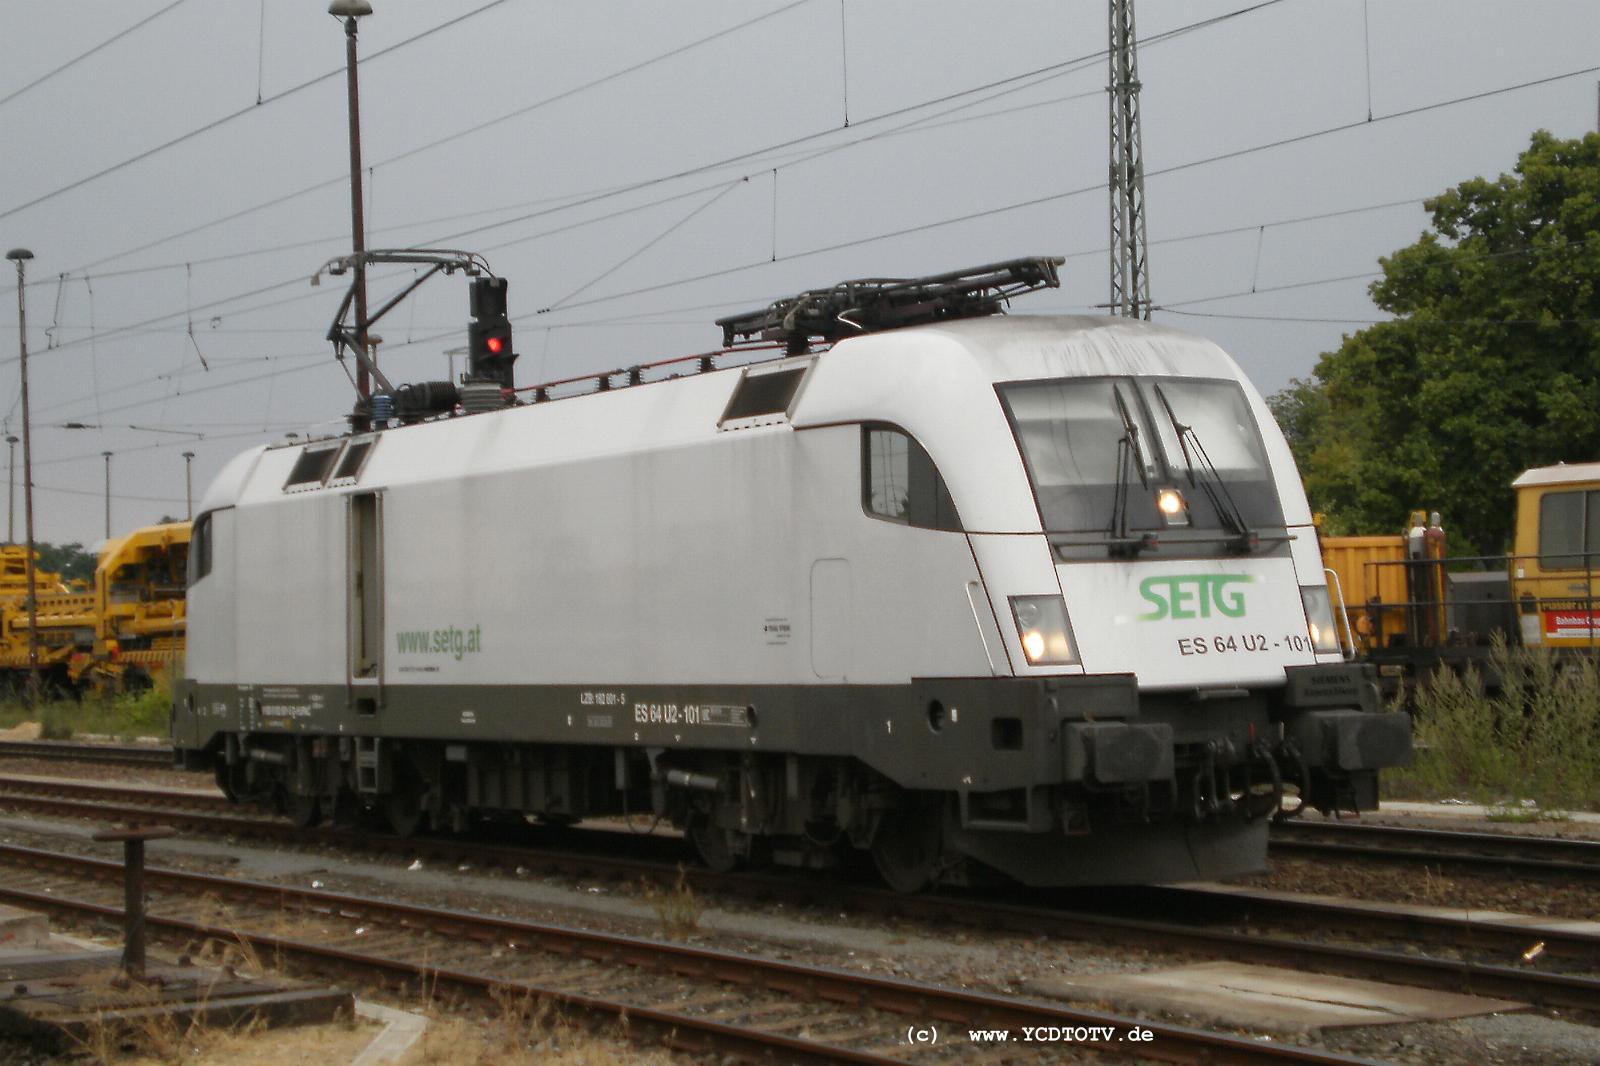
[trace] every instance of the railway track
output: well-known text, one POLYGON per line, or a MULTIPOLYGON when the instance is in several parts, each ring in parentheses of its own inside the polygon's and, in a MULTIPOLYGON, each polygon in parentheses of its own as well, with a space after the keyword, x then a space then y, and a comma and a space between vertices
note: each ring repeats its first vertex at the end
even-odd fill
MULTIPOLYGON (((1496 833, 1384 826, 1361 822, 1297 820, 1273 825, 1271 844, 1273 853, 1288 856, 1319 856, 1443 864, 1459 867, 1600 879, 1600 842, 1496 833)), ((0 757, 60 760, 120 765, 172 767, 173 752, 169 745, 136 745, 59 741, 0 741, 0 757)))
MULTIPOLYGON (((1426 863, 1456 867, 1600 879, 1600 842, 1494 833, 1380 826, 1367 823, 1297 820, 1273 826, 1271 850, 1283 856, 1314 856, 1426 863)), ((169 745, 136 745, 58 741, 0 741, 0 757, 58 760, 115 765, 172 767, 173 752, 169 745)))
MULTIPOLYGON (((1525 925, 1357 902, 1284 897, 1241 889, 1149 888, 1118 892, 1117 909, 1069 909, 1045 893, 1021 893, 1020 902, 974 894, 901 895, 835 878, 713 873, 694 869, 685 875, 696 890, 916 919, 941 926, 957 925, 1168 952, 1197 954, 1530 1002, 1549 1007, 1600 1013, 1600 981, 1586 974, 1508 965, 1536 940, 1544 941, 1543 958, 1590 971, 1600 969, 1600 938, 1578 930, 1542 929, 1532 933, 1525 925), (1332 932, 1369 942, 1385 938, 1446 948, 1474 958, 1427 956, 1322 939, 1332 932), (1236 931, 1230 924, 1287 926, 1287 935, 1236 931), (1193 921, 1152 921, 1142 914, 1183 915, 1193 921), (1296 935, 1314 929, 1319 940, 1296 935)), ((668 884, 679 875, 680 843, 658 838, 630 838, 628 846, 653 851, 654 858, 615 855, 616 833, 566 831, 560 835, 591 850, 552 847, 549 836, 531 846, 487 844, 440 837, 401 838, 342 829, 297 830, 282 818, 241 816, 219 796, 50 780, 0 778, 0 805, 65 816, 159 822, 204 835, 255 838, 295 844, 330 843, 345 852, 378 852, 448 864, 554 874, 635 884, 642 878, 668 884)))
POLYGON ((56 760, 118 765, 172 767, 173 751, 169 745, 142 745, 55 741, 7 741, 0 741, 0 757, 56 760))
POLYGON ((1274 854, 1298 857, 1353 858, 1426 864, 1466 869, 1486 869, 1502 874, 1558 876, 1600 881, 1600 841, 1482 832, 1399 827, 1355 822, 1297 820, 1273 826, 1270 848, 1274 854))
MULTIPOLYGON (((784 1062, 876 1064, 947 1061, 979 1049, 965 1039, 968 1028, 1055 1032, 1094 1028, 1124 1037, 1093 1045, 1093 1051, 1159 1062, 1352 1064, 1364 1061, 1339 1054, 1032 1001, 700 947, 225 877, 148 867, 149 930, 187 942, 238 942, 324 971, 331 967, 443 992, 460 991, 548 999, 576 1013, 613 1021, 624 1019, 630 1036, 684 1050, 784 1062), (946 1031, 945 1042, 917 1040, 917 1032, 946 1031), (1149 1041, 1125 1039, 1136 1030, 1149 1031, 1149 1041)), ((121 864, 30 848, 0 845, 0 864, 10 872, 0 887, 0 899, 30 908, 100 919, 118 918, 121 864)), ((1009 1046, 1007 1061, 1057 1061, 1063 1043, 1009 1046)))

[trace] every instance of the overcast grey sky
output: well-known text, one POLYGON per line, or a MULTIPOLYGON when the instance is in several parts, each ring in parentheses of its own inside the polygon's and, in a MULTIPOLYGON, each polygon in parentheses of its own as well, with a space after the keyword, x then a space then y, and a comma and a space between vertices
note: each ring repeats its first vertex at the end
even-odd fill
MULTIPOLYGON (((1061 291, 1020 300, 1017 311, 1086 311, 1107 300, 1106 0, 753 0, 697 3, 372 0, 377 13, 361 23, 363 125, 370 247, 427 245, 479 250, 509 282, 522 384, 715 348, 714 317, 847 277, 925 274, 1029 253, 1069 255, 1061 291)), ((0 14, 0 248, 30 247, 28 316, 39 537, 94 542, 103 534, 102 451, 113 450, 114 531, 183 512, 183 450, 193 449, 196 493, 236 450, 289 432, 334 431, 354 393, 323 338, 344 287, 306 280, 350 242, 342 31, 322 0, 8 0, 0 14)), ((1420 201, 1466 178, 1508 170, 1537 127, 1572 137, 1595 127, 1600 8, 1590 0, 1137 0, 1152 286, 1160 320, 1216 339, 1271 393, 1376 314, 1365 292, 1378 257, 1416 238, 1427 222, 1420 201), (1237 10, 1239 17, 1163 39, 1169 31, 1237 10), (1429 106, 1546 78, 1557 80, 1441 107, 1429 106)), ((379 327, 382 365, 394 381, 444 378, 447 349, 464 344, 465 283, 438 278, 379 327)), ((0 276, 0 415, 18 433, 15 274, 0 276)), ((411 271, 380 270, 371 286, 376 301, 410 278, 411 271)))

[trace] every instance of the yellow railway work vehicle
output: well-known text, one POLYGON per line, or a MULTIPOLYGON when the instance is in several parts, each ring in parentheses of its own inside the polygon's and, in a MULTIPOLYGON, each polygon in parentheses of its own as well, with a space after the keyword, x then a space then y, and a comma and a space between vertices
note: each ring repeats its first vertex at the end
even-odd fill
POLYGON ((1488 652, 1497 633, 1513 644, 1548 647, 1564 654, 1593 654, 1600 650, 1600 462, 1529 469, 1512 482, 1516 495, 1515 533, 1510 555, 1450 556, 1437 513, 1424 520, 1422 512, 1413 512, 1407 532, 1384 536, 1326 537, 1321 542, 1323 557, 1350 620, 1351 653, 1377 665, 1387 693, 1439 671, 1477 665, 1491 687, 1498 684, 1488 652))
POLYGON ((1333 576, 1334 591, 1341 596, 1351 626, 1350 635, 1356 653, 1369 656, 1384 648, 1439 644, 1449 628, 1445 608, 1448 599, 1445 566, 1445 536, 1437 512, 1429 516, 1418 510, 1411 515, 1406 532, 1387 535, 1320 537, 1324 565, 1333 576))
MULTIPOLYGON (((143 687, 157 671, 167 669, 182 656, 185 636, 185 578, 191 525, 184 522, 148 526, 106 542, 101 548, 92 586, 63 582, 59 574, 36 569, 39 670, 46 696, 61 697, 92 687, 108 690, 143 687)), ((0 545, 0 687, 17 692, 25 682, 29 665, 26 548, 19 545, 0 545)))
MULTIPOLYGON (((38 663, 44 687, 53 695, 62 695, 74 687, 72 661, 77 656, 91 656, 98 622, 95 594, 78 583, 65 582, 59 573, 38 569, 36 554, 35 565, 38 635, 38 663)), ((29 666, 27 548, 19 544, 0 545, 0 689, 19 692, 26 679, 29 666)))
POLYGON ((1582 649, 1593 652, 1600 644, 1600 522, 1600 462, 1542 467, 1524 472, 1512 484, 1518 498, 1514 548, 1511 564, 1511 593, 1517 609, 1522 642, 1569 650, 1582 649))

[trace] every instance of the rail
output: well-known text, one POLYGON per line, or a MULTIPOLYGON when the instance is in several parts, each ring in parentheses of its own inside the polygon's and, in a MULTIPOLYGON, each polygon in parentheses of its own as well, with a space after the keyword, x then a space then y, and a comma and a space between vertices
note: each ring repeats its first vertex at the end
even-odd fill
MULTIPOLYGON (((1570 1009, 1600 1010, 1600 981, 1588 977, 1310 940, 1294 936, 1270 936, 1125 915, 964 894, 907 896, 828 878, 748 873, 731 875, 692 870, 686 875, 695 889, 806 903, 825 898, 828 906, 918 918, 940 924, 979 924, 1079 941, 1239 959, 1442 990, 1503 997, 1570 1009)), ((134 793, 122 816, 216 836, 332 845, 343 853, 369 851, 485 868, 539 868, 582 877, 604 876, 635 884, 640 877, 671 884, 677 873, 682 843, 595 831, 585 843, 600 846, 593 852, 472 843, 450 838, 420 837, 404 838, 339 829, 297 830, 283 819, 211 813, 221 799, 191 792, 173 794, 170 802, 187 810, 152 810, 163 798, 159 789, 124 789, 87 783, 0 778, 0 806, 20 806, 57 815, 99 819, 117 816, 122 794, 134 793), (620 838, 634 852, 650 843, 659 847, 656 862, 615 854, 620 838)), ((1384 919, 1368 914, 1367 922, 1400 937, 1407 926, 1427 926, 1438 943, 1506 944, 1505 933, 1473 921, 1466 926, 1407 915, 1384 919)), ((1349 912, 1302 903, 1294 923, 1321 933, 1324 925, 1348 924, 1349 912)), ((1561 955, 1593 957, 1598 949, 1592 937, 1574 934, 1561 955)), ((1292 908, 1262 899, 1259 906, 1287 915, 1292 908)), ((1147 913, 1173 913, 1173 907, 1151 907, 1147 913)))
MULTIPOLYGON (((535 996, 605 1019, 627 1018, 628 1030, 679 1049, 806 1062, 894 1063, 925 1049, 898 1039, 906 1020, 964 1028, 1083 1027, 1149 1030, 1151 1041, 1097 1044, 1096 1051, 1168 1062, 1255 1064, 1281 1063, 1354 1064, 1367 1061, 1331 1052, 1072 1007, 721 950, 457 910, 152 867, 145 874, 156 903, 147 919, 150 930, 195 939, 250 943, 259 950, 309 963, 400 976, 432 989, 535 996), (727 1024, 712 1011, 670 1010, 659 985, 648 981, 645 1003, 628 994, 618 967, 669 974, 677 982, 687 980, 776 997, 776 1009, 735 1008, 734 1014, 754 1019, 745 1025, 727 1024), (225 926, 176 915, 172 901, 211 898, 262 908, 262 923, 280 927, 286 911, 310 916, 321 931, 315 942, 241 927, 237 916, 225 926), (537 953, 556 964, 591 961, 604 967, 606 995, 560 987, 561 973, 523 980, 509 974, 537 953), (451 945, 449 957, 430 960, 422 933, 444 938, 451 945), (843 1009, 845 1017, 830 1021, 814 1017, 817 1004, 843 1009), (820 1037, 789 1036, 784 1027, 821 1032, 820 1037), (874 1015, 897 1015, 901 1021, 885 1026, 874 1015), (800 1017, 802 1026, 785 1026, 786 1015, 800 1017)), ((121 864, 32 848, 0 846, 0 863, 55 880, 22 888, 15 875, 0 886, 0 897, 24 906, 104 918, 121 917, 116 908, 64 892, 59 880, 121 880, 121 864)))

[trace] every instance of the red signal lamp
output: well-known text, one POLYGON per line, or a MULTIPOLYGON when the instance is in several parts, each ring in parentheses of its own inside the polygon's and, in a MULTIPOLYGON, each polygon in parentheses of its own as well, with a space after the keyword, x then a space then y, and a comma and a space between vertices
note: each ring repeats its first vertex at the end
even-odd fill
POLYGON ((500 355, 504 350, 505 346, 505 342, 504 338, 498 337, 490 337, 485 340, 485 345, 488 352, 494 355, 500 355))

